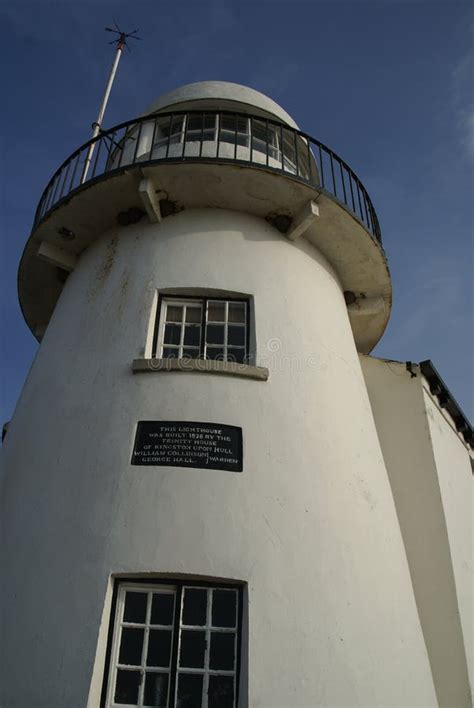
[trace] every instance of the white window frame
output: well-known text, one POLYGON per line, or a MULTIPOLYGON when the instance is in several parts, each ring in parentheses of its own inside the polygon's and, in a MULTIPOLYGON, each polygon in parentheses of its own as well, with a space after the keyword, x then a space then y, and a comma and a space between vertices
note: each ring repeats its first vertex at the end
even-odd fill
POLYGON ((239 633, 238 628, 239 604, 239 594, 236 592, 236 623, 234 627, 228 628, 212 627, 212 591, 216 589, 229 589, 227 588, 221 588, 186 585, 182 590, 193 589, 207 589, 206 618, 206 623, 204 626, 198 625, 184 625, 182 619, 183 615, 184 603, 183 598, 181 602, 179 625, 179 632, 176 673, 175 692, 174 700, 176 705, 179 679, 180 674, 195 674, 203 676, 202 700, 202 708, 207 708, 207 698, 209 683, 209 677, 213 675, 232 676, 234 680, 234 697, 237 697, 237 666, 239 633), (205 631, 206 640, 204 663, 203 669, 196 669, 180 666, 181 635, 183 630, 190 630, 205 631), (211 643, 210 638, 211 632, 234 633, 234 670, 215 670, 210 668, 210 647, 211 643))
POLYGON ((199 350, 202 351, 202 339, 204 335, 202 319, 203 300, 198 298, 192 298, 182 299, 170 297, 163 297, 157 315, 160 319, 159 322, 158 337, 156 350, 159 354, 159 358, 163 358, 163 349, 166 348, 178 349, 178 359, 183 358, 183 349, 187 348, 184 342, 186 315, 186 307, 199 304, 201 310, 200 333, 200 339, 199 350), (168 306, 179 306, 183 307, 183 313, 181 323, 181 333, 179 345, 170 345, 164 343, 165 327, 167 323, 166 315, 168 306))
POLYGON ((141 592, 149 594, 157 593, 174 594, 174 609, 177 598, 177 587, 172 585, 152 585, 133 583, 121 583, 118 590, 116 609, 114 619, 114 631, 106 703, 107 708, 134 708, 143 706, 145 683, 145 672, 152 673, 168 673, 168 704, 170 697, 171 663, 172 651, 171 647, 170 662, 167 670, 162 667, 146 667, 146 660, 150 629, 172 629, 171 642, 173 648, 175 628, 175 609, 173 611, 173 625, 151 625, 150 620, 152 600, 148 599, 145 625, 136 623, 124 622, 123 619, 126 591, 141 592), (123 627, 145 627, 141 661, 141 665, 133 668, 119 663, 119 651, 123 627), (139 699, 137 704, 131 704, 115 703, 114 699, 118 669, 140 671, 141 679, 139 690, 139 699))
POLYGON ((180 675, 187 674, 199 675, 203 677, 201 701, 201 708, 208 708, 208 698, 209 680, 212 675, 233 677, 234 708, 238 707, 238 688, 240 661, 240 645, 242 640, 241 609, 242 588, 236 585, 214 584, 197 584, 181 582, 177 584, 151 583, 144 583, 129 581, 119 581, 116 605, 113 615, 113 631, 109 665, 106 677, 107 687, 105 698, 105 708, 149 708, 144 703, 145 673, 159 673, 168 675, 168 684, 167 707, 172 708, 177 704, 179 681, 180 675), (152 599, 148 597, 145 623, 123 622, 126 592, 141 592, 149 596, 158 593, 170 594, 174 596, 172 625, 163 625, 151 624, 151 615, 152 599), (204 666, 200 668, 180 667, 181 637, 184 630, 205 632, 205 649, 204 666), (169 667, 147 667, 146 662, 150 629, 171 629, 171 648, 169 667), (234 634, 234 656, 233 669, 210 669, 211 632, 234 634), (235 591, 236 614, 234 627, 216 627, 212 625, 212 605, 214 590, 235 591), (140 665, 124 665, 119 663, 119 653, 123 627, 145 628, 140 665), (114 701, 118 669, 136 671, 140 671, 141 677, 137 703, 133 704, 118 703, 114 701), (183 623, 184 598, 186 590, 206 590, 206 625, 187 625, 183 623), (174 681, 173 695, 171 695, 171 686, 174 681), (175 611, 179 600, 179 612, 175 611), (178 636, 176 643, 176 632, 178 636))
POLYGON ((249 354, 249 330, 250 304, 249 299, 241 299, 210 296, 182 298, 163 295, 159 302, 157 310, 157 317, 158 331, 153 356, 160 358, 168 358, 163 356, 163 350, 167 347, 178 351, 178 359, 183 358, 183 350, 193 346, 184 344, 184 340, 186 317, 186 307, 193 304, 201 306, 200 341, 198 358, 209 359, 208 350, 223 348, 223 360, 228 361, 229 349, 237 349, 243 352, 243 361, 248 364, 249 354), (166 318, 168 306, 179 306, 183 307, 180 342, 176 345, 165 344, 164 339, 166 324, 170 324, 166 318), (222 345, 218 344, 206 343, 207 324, 224 326, 224 340, 222 345), (244 331, 244 345, 239 345, 228 344, 228 331, 229 325, 241 326, 244 331), (244 323, 229 322, 229 304, 235 304, 245 305, 245 319, 244 323), (208 309, 210 303, 225 303, 225 311, 224 320, 208 320, 208 309))

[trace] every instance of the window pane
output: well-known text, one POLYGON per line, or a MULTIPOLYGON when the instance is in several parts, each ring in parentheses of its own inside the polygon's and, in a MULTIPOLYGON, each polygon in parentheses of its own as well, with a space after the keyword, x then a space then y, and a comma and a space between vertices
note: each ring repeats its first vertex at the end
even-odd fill
POLYGON ((208 708, 233 708, 234 704, 234 678, 230 676, 209 675, 208 703, 208 708))
POLYGON ((246 356, 244 348, 228 348, 227 353, 227 361, 231 362, 240 363, 246 363, 246 356))
POLYGON ((136 705, 138 701, 138 697, 140 681, 140 671, 128 671, 119 669, 117 672, 117 677, 114 700, 117 704, 129 704, 136 705))
POLYGON ((175 324, 166 324, 165 328, 164 337, 164 343, 167 344, 180 345, 181 329, 181 325, 175 324))
POLYGON ((225 325, 219 325, 213 324, 211 325, 207 325, 206 332, 206 342, 209 344, 224 344, 224 339, 225 325))
POLYGON ((209 301, 208 305, 207 316, 208 321, 214 321, 225 322, 225 302, 209 301))
POLYGON ((150 622, 152 624, 173 625, 174 598, 174 594, 168 593, 154 593, 152 600, 151 617, 150 622))
POLYGON ((191 588, 186 588, 184 592, 184 601, 182 621, 183 625, 203 626, 206 624, 207 602, 207 589, 191 588))
POLYGON ((183 351, 183 358, 186 358, 195 359, 199 358, 200 351, 199 348, 184 348, 183 351))
POLYGON ((169 667, 170 661, 172 634, 171 630, 151 629, 149 635, 147 658, 147 666, 162 667, 169 667))
POLYGON ((221 141, 233 143, 237 142, 238 145, 246 146, 248 143, 248 119, 243 117, 226 116, 222 116, 221 121, 221 141))
POLYGON ((141 663, 142 652, 144 633, 144 629, 137 628, 123 627, 122 632, 119 655, 119 663, 129 665, 140 665, 141 663))
POLYGON ((235 634, 232 632, 228 633, 216 632, 211 632, 210 661, 210 669, 232 670, 234 667, 234 644, 235 634))
POLYGON ((233 590, 227 590, 217 589, 213 591, 212 606, 212 625, 215 627, 223 627, 228 628, 236 626, 236 592, 233 590))
POLYGON ((177 708, 200 708, 202 705, 202 692, 203 676, 194 674, 184 674, 180 673, 178 680, 177 703, 177 708))
POLYGON ((201 323, 202 315, 202 310, 201 306, 191 306, 187 305, 186 310, 186 323, 201 323))
POLYGON ((162 357, 165 358, 178 358, 179 354, 179 348, 175 348, 165 347, 163 349, 162 357))
POLYGON ((228 325, 228 345, 241 346, 245 346, 245 340, 246 330, 245 326, 241 325, 228 325))
POLYGON ((192 131, 200 130, 203 125, 203 121, 204 117, 202 114, 189 114, 187 122, 187 132, 192 131))
POLYGON ((201 325, 188 325, 185 327, 184 340, 184 345, 195 346, 199 347, 200 343, 201 335, 201 325))
POLYGON ((206 644, 204 631, 190 630, 182 630, 181 634, 180 657, 180 666, 184 668, 204 668, 204 657, 206 644))
POLYGON ((234 303, 230 302, 228 309, 228 321, 231 322, 241 323, 245 323, 246 319, 246 303, 234 303))
POLYGON ((167 305, 166 314, 166 322, 177 322, 182 323, 183 306, 167 305))
POLYGON ((144 701, 144 705, 162 708, 167 708, 168 684, 168 674, 152 673, 147 673, 145 680, 144 701))
POLYGON ((147 593, 143 592, 132 592, 126 591, 123 621, 125 622, 140 623, 145 623, 146 619, 147 599, 147 593))
POLYGON ((224 349, 220 347, 209 347, 207 348, 206 357, 208 359, 224 361, 224 349))

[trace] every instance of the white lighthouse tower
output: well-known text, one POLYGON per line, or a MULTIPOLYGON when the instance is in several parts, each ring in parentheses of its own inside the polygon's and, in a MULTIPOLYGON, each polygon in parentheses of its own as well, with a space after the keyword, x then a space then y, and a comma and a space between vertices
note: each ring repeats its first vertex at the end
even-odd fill
POLYGON ((303 132, 280 106, 254 89, 212 81, 184 86, 159 98, 143 116, 98 134, 86 174, 91 142, 84 145, 60 166, 43 193, 19 270, 19 295, 24 318, 41 343, 4 441, 2 500, 2 708, 93 708, 119 706, 309 708, 315 706, 437 706, 439 695, 419 616, 404 542, 361 363, 383 334, 391 309, 391 284, 375 210, 360 180, 340 156, 303 132))

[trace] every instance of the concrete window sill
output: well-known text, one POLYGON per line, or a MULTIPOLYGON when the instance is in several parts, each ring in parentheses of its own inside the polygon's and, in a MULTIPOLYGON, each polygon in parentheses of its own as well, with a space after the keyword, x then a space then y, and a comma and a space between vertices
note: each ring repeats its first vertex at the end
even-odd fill
POLYGON ((132 366, 133 373, 183 372, 186 373, 205 373, 238 377, 251 379, 261 381, 266 381, 269 376, 269 371, 267 368, 238 363, 212 360, 192 359, 134 359, 132 366))

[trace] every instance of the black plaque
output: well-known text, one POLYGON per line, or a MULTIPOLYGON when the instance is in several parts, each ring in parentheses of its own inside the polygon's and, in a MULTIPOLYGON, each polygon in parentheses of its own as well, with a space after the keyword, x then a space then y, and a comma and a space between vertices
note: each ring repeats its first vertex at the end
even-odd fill
POLYGON ((238 427, 215 423, 163 421, 140 421, 138 423, 131 463, 135 465, 160 466, 169 466, 225 470, 237 472, 242 472, 242 428, 238 427))

